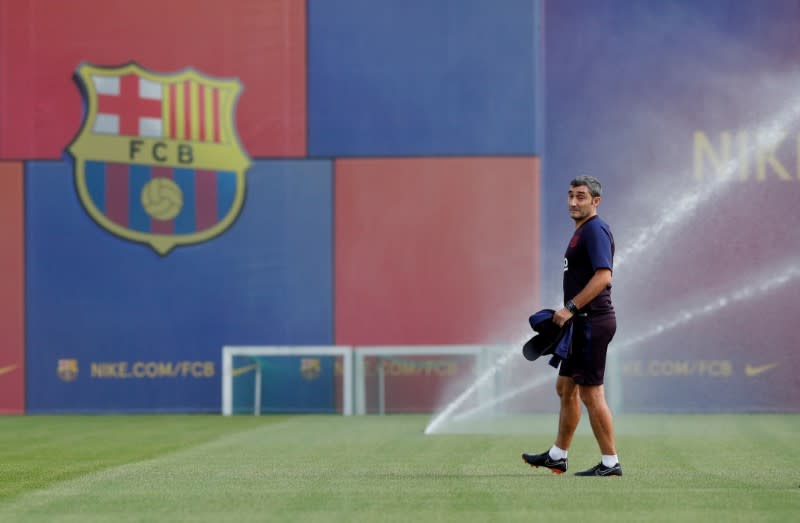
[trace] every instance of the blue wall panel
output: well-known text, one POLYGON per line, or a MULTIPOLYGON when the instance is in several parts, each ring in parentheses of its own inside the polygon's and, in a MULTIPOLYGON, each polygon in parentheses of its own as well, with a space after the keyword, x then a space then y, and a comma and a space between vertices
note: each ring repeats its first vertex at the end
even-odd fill
POLYGON ((395 0, 376 2, 368 0, 341 0, 334 2, 313 0, 309 2, 309 110, 309 154, 315 156, 539 154, 537 122, 540 117, 536 100, 539 50, 537 28, 541 15, 541 2, 530 0, 505 0, 499 3, 482 0, 395 0))
POLYGON ((247 198, 238 220, 224 234, 206 243, 177 248, 162 258, 147 246, 119 239, 95 224, 80 206, 72 180, 72 166, 62 162, 30 162, 26 169, 27 378, 34 386, 27 388, 28 412, 137 410, 211 411, 220 407, 220 348, 227 344, 332 344, 332 167, 330 161, 256 161, 247 174, 247 198), (99 376, 102 370, 127 377, 99 376), (70 381, 71 367, 77 365, 77 375, 70 381))

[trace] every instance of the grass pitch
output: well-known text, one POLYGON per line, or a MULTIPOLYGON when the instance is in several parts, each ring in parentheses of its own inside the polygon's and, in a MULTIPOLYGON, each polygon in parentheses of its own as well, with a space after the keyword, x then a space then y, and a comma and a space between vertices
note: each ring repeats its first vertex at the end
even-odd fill
POLYGON ((522 451, 543 451, 552 443, 557 418, 551 414, 485 421, 484 427, 496 433, 423 435, 428 416, 343 417, 337 416, 234 416, 46 416, 0 417, 0 521, 214 521, 398 521, 419 523, 429 521, 789 521, 800 521, 800 415, 627 416, 617 419, 617 441, 625 475, 620 478, 577 478, 570 473, 596 464, 600 456, 584 419, 570 451, 570 472, 560 476, 524 465, 519 456, 522 451))

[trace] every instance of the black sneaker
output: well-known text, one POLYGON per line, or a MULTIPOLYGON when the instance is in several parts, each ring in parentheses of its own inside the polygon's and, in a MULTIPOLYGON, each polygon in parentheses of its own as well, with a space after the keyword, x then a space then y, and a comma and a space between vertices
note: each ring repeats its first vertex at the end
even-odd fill
POLYGON ((555 460, 549 457, 549 450, 541 454, 532 455, 523 453, 522 456, 523 461, 533 467, 545 467, 550 469, 555 474, 561 474, 567 471, 568 463, 568 459, 564 458, 555 460))
POLYGON ((623 472, 620 464, 618 463, 612 467, 607 467, 602 462, 597 465, 589 469, 575 473, 576 476, 622 476, 623 472))

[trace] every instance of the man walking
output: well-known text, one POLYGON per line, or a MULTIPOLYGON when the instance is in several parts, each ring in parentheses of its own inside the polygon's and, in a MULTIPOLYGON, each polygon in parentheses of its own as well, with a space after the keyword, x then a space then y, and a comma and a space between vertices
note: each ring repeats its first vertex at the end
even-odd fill
POLYGON ((592 430, 601 452, 601 462, 591 468, 575 474, 579 476, 621 476, 622 472, 615 445, 611 411, 607 404, 603 387, 607 348, 616 330, 616 318, 610 295, 613 265, 614 241, 609 225, 596 214, 601 201, 602 187, 598 180, 590 176, 579 176, 571 181, 568 193, 568 211, 575 224, 575 231, 567 247, 564 262, 563 287, 565 306, 554 313, 552 321, 563 328, 566 322, 572 321, 572 345, 569 355, 561 364, 556 384, 556 390, 560 400, 558 435, 550 450, 541 454, 522 454, 523 461, 534 467, 545 467, 558 474, 566 472, 568 464, 567 454, 581 416, 581 401, 586 406, 592 430))

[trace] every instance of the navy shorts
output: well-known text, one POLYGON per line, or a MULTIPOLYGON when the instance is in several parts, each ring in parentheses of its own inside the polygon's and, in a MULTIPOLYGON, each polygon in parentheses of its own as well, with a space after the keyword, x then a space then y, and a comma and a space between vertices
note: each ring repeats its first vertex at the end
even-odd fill
POLYGON ((573 319, 573 327, 572 344, 568 358, 560 364, 559 376, 572 377, 577 385, 603 385, 607 350, 616 330, 616 321, 615 312, 610 312, 592 316, 576 315, 573 319))

